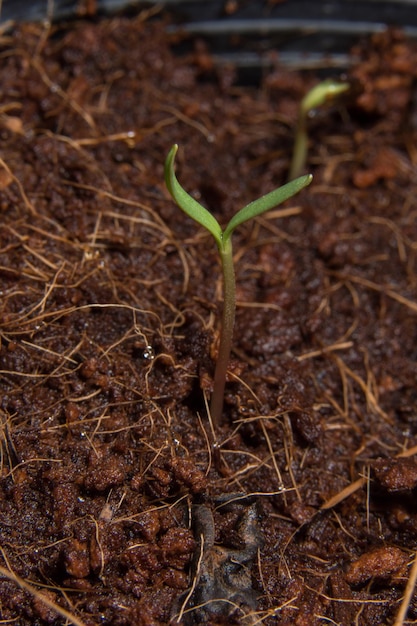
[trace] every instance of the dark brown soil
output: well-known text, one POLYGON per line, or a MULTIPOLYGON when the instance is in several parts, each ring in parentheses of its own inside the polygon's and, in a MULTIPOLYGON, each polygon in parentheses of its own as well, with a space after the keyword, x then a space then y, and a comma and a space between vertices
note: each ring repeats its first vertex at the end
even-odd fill
MULTIPOLYGON (((415 409, 417 393, 417 210, 417 48, 393 32, 357 47, 351 73, 356 95, 346 104, 320 112, 311 122, 310 168, 314 183, 291 202, 239 229, 234 238, 239 302, 223 422, 216 428, 217 450, 212 451, 204 397, 209 398, 221 302, 219 265, 214 241, 174 205, 163 184, 163 161, 173 142, 179 143, 178 178, 224 224, 238 208, 286 181, 299 100, 319 77, 276 68, 258 88, 235 85, 231 68, 217 69, 200 43, 186 59, 173 55, 162 20, 138 18, 80 22, 48 32, 33 24, 24 25, 2 38, 0 127, 1 449, 1 621, 8 624, 160 625, 179 615, 182 624, 392 625, 399 613, 417 546, 417 423, 415 409)), ((417 621, 417 598, 411 598, 406 624, 417 621)))

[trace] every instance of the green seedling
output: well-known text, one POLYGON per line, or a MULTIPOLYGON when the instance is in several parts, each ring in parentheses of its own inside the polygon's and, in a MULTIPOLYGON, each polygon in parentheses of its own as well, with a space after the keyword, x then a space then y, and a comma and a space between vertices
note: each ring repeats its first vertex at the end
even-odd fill
POLYGON ((290 181, 299 176, 304 171, 307 156, 308 146, 307 122, 312 111, 325 105, 333 102, 352 88, 348 82, 337 81, 333 79, 327 79, 314 86, 305 96, 301 101, 297 126, 292 160, 290 168, 289 177, 290 181))
POLYGON ((182 188, 175 175, 174 164, 178 146, 174 145, 169 152, 165 164, 165 179, 168 190, 177 204, 185 213, 210 232, 215 240, 220 254, 223 276, 223 288, 224 296, 222 322, 218 355, 215 368, 213 391, 210 400, 210 414, 214 425, 219 423, 222 415, 224 394, 228 365, 231 351, 236 302, 235 276, 231 235, 237 226, 273 208, 293 196, 309 184, 312 179, 311 175, 302 176, 269 193, 247 205, 235 214, 223 230, 213 215, 182 188))

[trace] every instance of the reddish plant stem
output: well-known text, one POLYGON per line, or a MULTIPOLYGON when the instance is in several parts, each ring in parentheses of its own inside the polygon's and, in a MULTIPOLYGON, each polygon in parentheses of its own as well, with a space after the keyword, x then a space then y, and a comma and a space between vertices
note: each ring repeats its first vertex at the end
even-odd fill
POLYGON ((218 425, 222 418, 227 370, 230 358, 235 317, 236 299, 235 274, 234 270, 231 238, 229 236, 226 240, 222 239, 222 245, 219 249, 222 264, 223 276, 223 286, 224 296, 221 331, 218 356, 215 369, 213 390, 210 401, 210 413, 213 425, 214 426, 218 425))

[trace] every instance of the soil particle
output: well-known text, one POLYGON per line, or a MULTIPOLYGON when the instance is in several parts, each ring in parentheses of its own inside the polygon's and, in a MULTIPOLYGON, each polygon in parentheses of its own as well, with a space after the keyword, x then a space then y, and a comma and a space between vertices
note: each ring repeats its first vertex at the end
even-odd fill
POLYGON ((90 572, 90 559, 88 547, 86 542, 84 542, 74 539, 69 542, 65 551, 65 555, 64 559, 65 563, 65 567, 67 574, 76 578, 84 578, 88 576, 90 572))
POLYGON ((140 517, 136 520, 135 525, 138 530, 143 536, 146 540, 150 542, 154 542, 160 530, 161 526, 159 516, 157 511, 144 511, 140 517))
POLYGON ((127 473, 125 465, 124 459, 117 455, 110 456, 107 452, 99 459, 96 451, 92 451, 88 464, 84 481, 84 485, 87 490, 95 490, 99 492, 103 492, 117 485, 121 485, 125 481, 127 473))
POLYGON ((175 458, 172 463, 173 474, 178 483, 182 485, 193 494, 199 494, 205 492, 207 488, 207 478, 203 472, 191 461, 186 459, 175 458))
POLYGON ((381 149, 378 153, 373 155, 367 159, 367 167, 354 173, 353 180, 354 185, 359 188, 365 188, 373 185, 380 179, 384 179, 389 180, 395 178, 401 170, 402 160, 400 155, 392 150, 388 149, 381 149))
POLYGON ((346 573, 346 579, 349 584, 354 585, 360 585, 365 583, 372 579, 392 579, 393 575, 398 574, 406 565, 410 556, 399 548, 384 546, 364 554, 357 560, 350 565, 346 573))
POLYGON ((417 485, 417 465, 413 460, 407 459, 378 459, 373 464, 373 470, 376 478, 379 484, 390 492, 407 491, 414 489, 417 485))
POLYGON ((190 530, 178 528, 170 528, 161 539, 159 543, 159 546, 164 554, 169 556, 173 555, 181 557, 183 555, 189 556, 191 550, 195 548, 195 543, 190 530))
MULTIPOLYGON (((56 612, 52 609, 47 606, 40 598, 34 598, 32 602, 33 612, 35 618, 39 618, 41 620, 46 624, 53 624, 56 620, 56 612)), ((47 597, 51 601, 55 603, 57 602, 57 594, 49 590, 43 590, 42 595, 47 597)))

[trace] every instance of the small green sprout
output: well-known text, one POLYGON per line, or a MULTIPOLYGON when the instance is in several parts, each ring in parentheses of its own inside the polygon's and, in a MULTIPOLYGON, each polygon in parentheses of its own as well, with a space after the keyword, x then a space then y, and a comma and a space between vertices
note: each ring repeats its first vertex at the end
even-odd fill
POLYGON ((305 96, 302 100, 300 106, 293 153, 289 176, 290 181, 299 176, 303 172, 306 162, 308 146, 307 123, 308 118, 313 110, 336 100, 343 94, 350 90, 351 86, 346 82, 337 81, 333 79, 327 79, 314 86, 305 96))
POLYGON ((215 368, 213 392, 210 401, 210 414, 214 425, 219 423, 222 417, 224 393, 228 366, 231 351, 236 302, 235 276, 231 236, 236 227, 249 220, 275 207, 279 204, 293 196, 309 184, 312 179, 311 175, 302 176, 269 193, 247 205, 235 214, 223 230, 213 215, 182 188, 177 179, 174 172, 174 160, 179 146, 174 145, 169 152, 165 164, 165 180, 168 190, 179 207, 189 216, 209 231, 215 239, 220 255, 223 274, 223 285, 224 297, 222 321, 218 356, 215 368))

